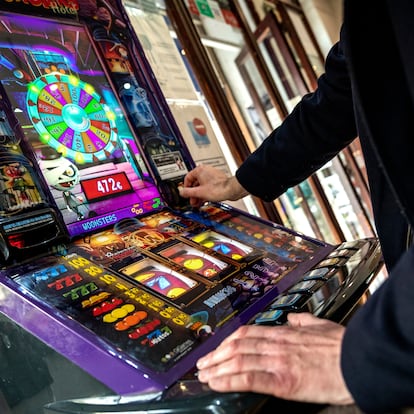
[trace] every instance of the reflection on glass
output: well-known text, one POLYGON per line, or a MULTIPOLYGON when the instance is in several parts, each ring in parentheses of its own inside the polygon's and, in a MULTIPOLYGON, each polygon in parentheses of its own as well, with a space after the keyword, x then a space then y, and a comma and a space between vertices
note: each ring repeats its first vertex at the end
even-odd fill
POLYGON ((305 26, 301 15, 295 11, 291 9, 287 9, 288 14, 293 24, 298 35, 309 60, 316 76, 320 76, 324 71, 324 64, 319 55, 314 43, 311 38, 308 30, 305 26))
POLYGON ((304 181, 296 187, 288 189, 285 194, 279 198, 288 217, 291 226, 301 232, 326 241, 329 243, 335 243, 334 239, 322 212, 322 209, 311 188, 308 182, 304 181))
POLYGON ((111 394, 111 390, 67 359, 52 349, 4 315, 0 313, 0 410, 0 414, 36 414, 43 413, 43 408, 45 404, 61 399, 85 397, 90 395, 101 396, 111 394), (69 384, 67 378, 72 378, 69 384))
MULTIPOLYGON (((263 111, 267 121, 262 123, 265 125, 261 125, 261 129, 263 129, 268 132, 266 132, 266 136, 274 129, 278 127, 282 121, 282 120, 271 100, 266 87, 258 71, 255 63, 251 57, 247 57, 243 65, 243 69, 244 69, 253 89, 257 95, 258 103, 263 111)), ((260 145, 259 141, 256 145, 260 145)), ((256 107, 258 106, 256 103, 256 107)))
POLYGON ((317 172, 319 178, 328 200, 332 207, 338 221, 344 233, 346 240, 354 240, 360 238, 369 237, 373 235, 366 223, 366 218, 363 213, 361 207, 354 196, 349 180, 344 175, 341 168, 334 168, 334 164, 339 161, 335 159, 324 166, 325 167, 317 172))
POLYGON ((293 76, 293 72, 289 68, 286 61, 283 56, 275 38, 270 37, 259 44, 262 54, 272 75, 274 81, 282 98, 286 105, 288 111, 290 112, 299 101, 304 91, 300 89, 293 76))

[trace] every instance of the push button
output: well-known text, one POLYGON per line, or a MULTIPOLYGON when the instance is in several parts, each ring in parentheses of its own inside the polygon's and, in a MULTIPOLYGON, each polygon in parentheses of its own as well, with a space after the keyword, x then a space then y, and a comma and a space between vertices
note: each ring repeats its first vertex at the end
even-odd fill
POLYGON ((335 267, 339 267, 345 264, 347 260, 343 258, 335 257, 333 258, 329 258, 322 261, 318 264, 318 267, 324 267, 328 266, 335 267))
POLYGON ((305 280, 298 283, 291 288, 288 292, 289 293, 312 293, 318 289, 323 283, 321 281, 315 280, 305 280))
POLYGON ((353 250, 341 248, 342 249, 337 249, 332 252, 328 255, 328 258, 333 258, 337 257, 348 258, 355 254, 355 251, 353 250))
POLYGON ((256 317, 255 322, 257 324, 281 324, 285 322, 286 318, 284 314, 281 310, 275 309, 277 310, 271 310, 265 311, 261 313, 256 317))
POLYGON ((329 276, 329 273, 330 269, 326 267, 324 267, 320 268, 314 269, 304 274, 303 280, 328 280, 329 276))
POLYGON ((289 308, 293 309, 297 309, 304 305, 304 303, 310 298, 305 296, 302 294, 298 293, 296 294, 290 294, 282 296, 276 299, 270 306, 271 309, 285 309, 289 308))
POLYGON ((358 250, 360 245, 360 241, 358 240, 353 241, 345 242, 338 246, 337 249, 351 249, 358 250))

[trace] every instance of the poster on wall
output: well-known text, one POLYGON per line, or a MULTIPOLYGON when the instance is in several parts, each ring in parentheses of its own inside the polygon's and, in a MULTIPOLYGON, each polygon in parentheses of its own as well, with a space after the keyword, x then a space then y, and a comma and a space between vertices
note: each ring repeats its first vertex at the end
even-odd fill
POLYGON ((127 7, 128 14, 134 29, 144 50, 146 57, 166 99, 198 100, 196 92, 181 56, 171 36, 167 24, 162 15, 151 13, 143 13, 135 8, 127 7))
POLYGON ((204 108, 200 105, 189 105, 171 104, 170 108, 177 123, 187 146, 194 160, 197 165, 201 164, 210 165, 219 168, 229 173, 228 165, 218 141, 205 112, 204 108))

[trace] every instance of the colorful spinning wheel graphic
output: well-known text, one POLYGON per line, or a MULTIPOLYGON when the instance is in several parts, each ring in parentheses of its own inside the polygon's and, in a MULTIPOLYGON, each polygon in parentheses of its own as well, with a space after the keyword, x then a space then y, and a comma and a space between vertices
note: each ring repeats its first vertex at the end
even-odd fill
POLYGON ((115 115, 104 102, 93 86, 72 75, 61 74, 57 72, 41 76, 31 83, 28 88, 27 101, 27 107, 30 118, 40 137, 41 141, 49 145, 65 157, 72 159, 79 164, 93 162, 107 159, 117 145, 117 130, 115 122, 115 115))

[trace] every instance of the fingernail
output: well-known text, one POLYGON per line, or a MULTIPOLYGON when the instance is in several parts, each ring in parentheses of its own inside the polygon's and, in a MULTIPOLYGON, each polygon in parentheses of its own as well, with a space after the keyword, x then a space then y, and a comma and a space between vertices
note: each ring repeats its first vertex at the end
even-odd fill
POLYGON ((198 360, 196 365, 198 369, 201 369, 206 365, 205 360, 206 359, 202 358, 198 360))

